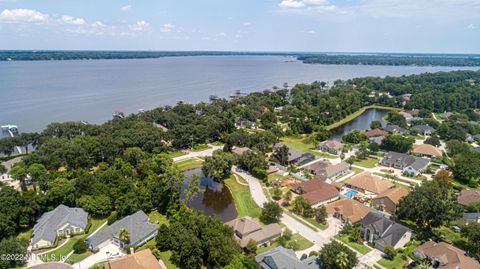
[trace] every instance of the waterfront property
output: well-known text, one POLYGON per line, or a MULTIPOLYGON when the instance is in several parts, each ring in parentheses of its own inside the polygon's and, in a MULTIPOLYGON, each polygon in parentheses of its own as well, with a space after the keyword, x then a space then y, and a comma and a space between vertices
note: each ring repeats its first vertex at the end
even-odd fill
POLYGON ((408 130, 397 125, 392 125, 390 124, 386 126, 385 125, 384 130, 390 133, 397 134, 404 134, 408 133, 408 130))
POLYGON ((382 179, 374 175, 367 171, 365 171, 351 178, 345 182, 345 186, 359 191, 363 193, 368 196, 375 196, 395 186, 392 182, 388 180, 382 179))
POLYGON ((336 187, 321 180, 314 179, 308 181, 299 183, 295 183, 291 185, 292 191, 298 195, 300 195, 306 200, 313 206, 317 206, 338 199, 339 195, 339 192, 336 187))
POLYGON ((393 214, 396 212, 396 209, 401 199, 407 195, 408 195, 409 191, 407 189, 398 187, 394 187, 383 192, 376 196, 372 201, 374 207, 380 210, 393 214))
POLYGON ((104 265, 104 269, 162 269, 156 257, 152 253, 150 249, 146 249, 139 251, 118 259, 107 261, 104 265))
POLYGON ((86 239, 86 243, 92 251, 97 251, 101 248, 111 243, 122 248, 134 247, 142 245, 157 234, 158 226, 149 222, 148 217, 143 211, 137 211, 137 212, 122 219, 117 221, 105 229, 101 230, 90 237, 86 239), (122 241, 120 237, 120 233, 123 228, 129 232, 129 241, 127 242, 122 241))
POLYGON ((440 242, 428 241, 414 251, 414 255, 420 260, 429 259, 431 262, 433 268, 444 269, 450 269, 457 268, 461 269, 465 268, 472 269, 480 269, 480 263, 474 259, 465 255, 465 251, 444 242, 440 242))
POLYGON ((416 176, 427 168, 431 160, 425 158, 417 157, 406 154, 394 152, 389 152, 382 160, 380 163, 385 166, 392 167, 402 170, 406 174, 412 176, 416 176))
POLYGON ((389 133, 386 131, 385 131, 377 128, 375 129, 370 130, 366 132, 365 133, 365 134, 367 137, 368 138, 382 136, 387 136, 389 133))
MULTIPOLYGON (((288 150, 288 154, 287 163, 290 164, 297 165, 301 165, 310 161, 314 159, 315 158, 312 154, 308 153, 303 153, 291 147, 287 146, 288 150)), ((278 143, 273 146, 274 151, 278 150, 280 147, 284 146, 284 144, 278 143)))
POLYGON ((281 236, 282 231, 279 225, 275 223, 262 227, 256 220, 250 217, 245 217, 237 219, 225 223, 229 226, 234 229, 236 239, 238 240, 241 247, 246 247, 249 241, 251 240, 255 241, 258 245, 268 245, 269 241, 281 236))
POLYGON ((42 215, 42 216, 37 222, 33 229, 33 237, 31 243, 33 248, 54 247, 58 237, 64 237, 76 234, 84 233, 88 224, 88 214, 81 208, 71 208, 64 205, 59 205, 53 210, 42 215))
POLYGON ((299 260, 292 249, 287 249, 281 246, 258 255, 255 258, 256 262, 260 265, 262 269, 278 269, 282 268, 309 269, 317 269, 321 268, 319 258, 316 256, 312 256, 307 258, 303 260, 299 260))
POLYGON ((356 224, 366 216, 370 211, 369 207, 364 206, 357 202, 347 198, 341 199, 328 204, 325 206, 330 217, 334 217, 340 219, 344 223, 356 224))
POLYGON ((411 230, 403 225, 399 224, 380 214, 376 213, 370 212, 360 221, 361 227, 360 232, 365 241, 366 241, 373 246, 383 252, 386 246, 391 246, 395 249, 404 247, 406 243, 410 241, 413 235, 411 230))
POLYGON ((321 151, 327 152, 331 154, 338 155, 342 153, 344 146, 343 144, 337 141, 332 140, 328 140, 320 143, 318 147, 321 151))

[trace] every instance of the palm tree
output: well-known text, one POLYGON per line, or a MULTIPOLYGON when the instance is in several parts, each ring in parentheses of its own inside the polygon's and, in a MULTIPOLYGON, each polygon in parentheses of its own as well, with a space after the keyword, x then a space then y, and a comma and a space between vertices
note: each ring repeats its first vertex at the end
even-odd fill
POLYGON ((121 228, 119 232, 119 237, 120 241, 124 244, 122 245, 125 246, 129 243, 130 243, 130 232, 125 228, 121 228))
POLYGON ((335 262, 339 269, 348 269, 349 267, 348 268, 349 263, 349 259, 348 254, 344 252, 339 252, 336 257, 336 261, 335 262))

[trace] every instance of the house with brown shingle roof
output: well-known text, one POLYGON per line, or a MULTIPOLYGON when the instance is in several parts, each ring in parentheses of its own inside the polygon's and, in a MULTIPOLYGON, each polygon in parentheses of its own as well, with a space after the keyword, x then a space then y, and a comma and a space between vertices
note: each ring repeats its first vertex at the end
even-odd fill
POLYGON ((330 203, 325 206, 328 214, 332 216, 341 220, 345 223, 355 224, 365 217, 370 211, 367 207, 366 207, 357 202, 347 198, 344 198, 331 203, 330 203))
POLYGON ((359 174, 351 178, 345 182, 345 186, 362 192, 367 195, 376 195, 381 193, 395 186, 390 180, 382 179, 374 175, 367 171, 364 172, 359 174))
POLYGON ((292 191, 297 194, 302 196, 306 200, 313 206, 317 206, 338 199, 339 195, 339 192, 336 187, 321 180, 314 179, 308 181, 292 184, 292 191))
POLYGON ((157 259, 152 253, 150 249, 145 249, 118 259, 108 261, 104 265, 104 269, 162 269, 157 259))
POLYGON ((465 255, 465 251, 458 248, 452 245, 442 242, 437 243, 433 241, 429 241, 424 244, 418 248, 414 251, 414 255, 418 258, 422 260, 428 258, 432 263, 432 268, 447 269, 480 269, 480 263, 474 259, 465 255))
POLYGON ((343 150, 344 146, 343 144, 337 141, 331 140, 326 140, 328 141, 324 141, 319 144, 318 148, 322 151, 337 155, 341 154, 342 150, 343 150))
POLYGON ((376 128, 377 129, 373 129, 366 132, 365 134, 368 138, 372 137, 383 136, 388 136, 389 133, 383 130, 376 128))
POLYGON ((472 190, 466 190, 466 189, 461 191, 459 196, 457 198, 457 202, 462 205, 467 206, 468 206, 474 203, 480 202, 480 191, 472 190))
POLYGON ((428 144, 421 144, 419 145, 414 145, 411 151, 411 153, 417 156, 424 157, 434 158, 443 156, 443 150, 432 145, 428 144))
POLYGON ((249 241, 251 240, 255 241, 258 245, 268 245, 269 241, 281 236, 282 231, 280 227, 277 223, 270 224, 262 227, 256 220, 250 217, 242 217, 244 218, 235 219, 225 224, 233 228, 235 232, 235 236, 239 242, 241 247, 246 247, 249 241))
POLYGON ((398 205, 401 199, 407 195, 408 195, 409 191, 407 189, 398 187, 394 187, 387 190, 381 193, 373 199, 373 201, 374 207, 378 208, 387 212, 391 214, 393 214, 396 212, 396 208, 398 205))

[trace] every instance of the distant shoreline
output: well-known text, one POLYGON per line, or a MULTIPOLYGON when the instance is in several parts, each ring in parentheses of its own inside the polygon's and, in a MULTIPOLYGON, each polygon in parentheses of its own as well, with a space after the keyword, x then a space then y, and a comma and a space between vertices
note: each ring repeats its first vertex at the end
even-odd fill
POLYGON ((464 66, 475 67, 480 67, 480 54, 455 54, 399 53, 351 53, 329 52, 253 52, 231 51, 57 51, 33 50, 29 51, 23 50, 0 50, 0 62, 21 61, 54 61, 77 60, 116 60, 139 59, 155 59, 169 57, 217 56, 281 56, 294 58, 306 64, 349 65, 375 65, 398 66, 443 66, 460 67, 464 66))

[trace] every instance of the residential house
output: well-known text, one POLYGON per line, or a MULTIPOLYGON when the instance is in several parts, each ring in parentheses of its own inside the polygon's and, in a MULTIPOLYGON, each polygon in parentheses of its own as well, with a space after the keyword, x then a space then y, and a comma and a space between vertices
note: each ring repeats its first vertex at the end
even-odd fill
POLYGON ((326 160, 319 160, 321 161, 316 161, 304 167, 306 169, 311 173, 316 176, 316 178, 324 180, 332 180, 339 176, 345 175, 350 173, 351 165, 343 161, 337 164, 333 164, 326 160))
POLYGON ((268 245, 269 241, 281 236, 282 231, 280 226, 275 223, 267 225, 262 227, 256 220, 252 218, 247 216, 242 218, 232 220, 225 224, 232 227, 235 232, 235 236, 239 243, 241 247, 246 247, 249 241, 251 240, 255 241, 258 245, 268 245))
POLYGON ((370 143, 374 143, 380 145, 381 145, 383 141, 385 138, 385 136, 374 136, 376 137, 371 137, 368 139, 370 143))
MULTIPOLYGON (((288 157, 287 161, 289 165, 290 164, 300 165, 304 163, 314 159, 315 157, 311 154, 307 153, 303 153, 291 147, 287 146, 288 150, 288 157)), ((278 143, 273 146, 274 151, 278 150, 280 147, 284 146, 284 144, 278 143)))
POLYGON ((411 230, 408 228, 391 220, 385 216, 377 213, 369 212, 360 222, 361 226, 360 231, 361 235, 364 239, 366 241, 371 244, 380 251, 384 251, 385 247, 389 245, 396 249, 404 247, 406 243, 410 241, 413 235, 411 230))
POLYGON ((432 135, 433 132, 435 132, 435 129, 428 125, 416 125, 410 128, 425 136, 429 136, 432 135))
POLYGON ((463 190, 462 190, 457 198, 457 202, 462 205, 465 206, 469 206, 475 203, 476 203, 480 202, 480 191, 474 190, 469 190, 465 189, 463 190))
POLYGON ((142 211, 137 211, 137 212, 122 219, 117 221, 111 225, 109 227, 98 232, 86 239, 86 243, 91 250, 96 251, 105 246, 111 243, 122 248, 133 247, 140 246, 152 238, 157 234, 158 226, 149 222, 149 217, 142 211), (122 242, 120 239, 120 231, 125 228, 129 234, 129 243, 122 242))
POLYGON ((385 166, 392 167, 402 170, 406 174, 412 176, 416 176, 427 168, 430 163, 430 160, 425 158, 417 157, 406 154, 394 152, 390 152, 382 159, 383 160, 379 163, 385 166))
POLYGON ((453 115, 453 113, 451 112, 443 112, 445 113, 441 113, 440 116, 442 119, 447 119, 453 115))
POLYGON ((395 185, 390 181, 376 176, 367 171, 365 171, 351 178, 344 183, 346 187, 357 190, 367 195, 374 196, 384 192, 389 189, 395 185))
POLYGON ((328 215, 340 219, 344 223, 356 224, 367 215, 370 211, 370 209, 363 205, 351 199, 345 198, 341 199, 325 205, 328 215))
POLYGON ((409 102, 411 100, 412 94, 406 93, 408 94, 404 94, 403 93, 402 98, 405 102, 409 102))
POLYGON ((32 248, 38 248, 51 247, 55 246, 57 238, 58 237, 84 233, 88 225, 88 214, 81 208, 71 208, 64 205, 59 205, 53 210, 42 215, 33 228, 33 237, 31 242, 32 248))
POLYGON ((341 143, 337 141, 331 140, 326 140, 328 141, 324 141, 319 144, 318 148, 322 151, 337 155, 341 154, 344 147, 345 146, 341 143))
POLYGON ((480 223, 480 213, 463 213, 461 218, 460 218, 457 220, 458 224, 462 226, 467 225, 470 223, 475 222, 480 223))
POLYGON ((291 190, 295 193, 302 196, 306 200, 313 206, 317 206, 325 203, 333 201, 339 198, 339 192, 336 187, 321 180, 315 179, 299 183, 295 183, 291 185, 291 190))
POLYGON ((442 157, 443 155, 443 150, 432 145, 428 144, 422 144, 418 145, 414 145, 412 148, 411 153, 414 155, 422 157, 435 158, 442 157))
POLYGON ((233 146, 231 150, 232 153, 239 155, 241 155, 246 152, 251 151, 251 149, 247 147, 241 147, 233 146))
POLYGON ((407 195, 408 195, 409 191, 407 189, 399 187, 395 187, 387 190, 383 192, 376 196, 373 200, 374 207, 389 213, 394 214, 399 203, 401 199, 407 195))
POLYGON ((448 244, 444 242, 439 242, 429 241, 424 244, 415 250, 413 254, 419 259, 423 260, 428 258, 432 263, 432 268, 445 269, 480 269, 480 263, 476 260, 466 255, 464 251, 452 245, 448 244))
POLYGON ((411 121, 413 118, 413 117, 410 113, 402 111, 403 112, 399 112, 398 114, 404 117, 407 122, 411 121))
POLYGON ((0 180, 11 180, 11 176, 9 173, 9 172, 14 165, 20 162, 23 158, 24 157, 15 157, 15 158, 8 160, 2 163, 1 163, 7 170, 7 172, 3 174, 0 174, 0 180))
POLYGON ((156 257, 152 253, 150 249, 145 249, 140 251, 139 251, 118 259, 112 260, 107 261, 104 265, 104 269, 163 269, 156 257))
POLYGON ((265 252, 256 256, 255 258, 256 262, 260 265, 262 269, 318 269, 322 268, 318 256, 313 256, 309 257, 303 260, 298 259, 295 253, 292 249, 287 249, 281 246, 265 252))
POLYGON ((365 134, 367 137, 368 138, 382 136, 386 137, 389 133, 386 131, 377 128, 365 132, 365 134))
POLYGON ((397 134, 404 134, 408 133, 408 130, 397 125, 393 125, 389 124, 383 128, 386 131, 390 133, 397 134))

